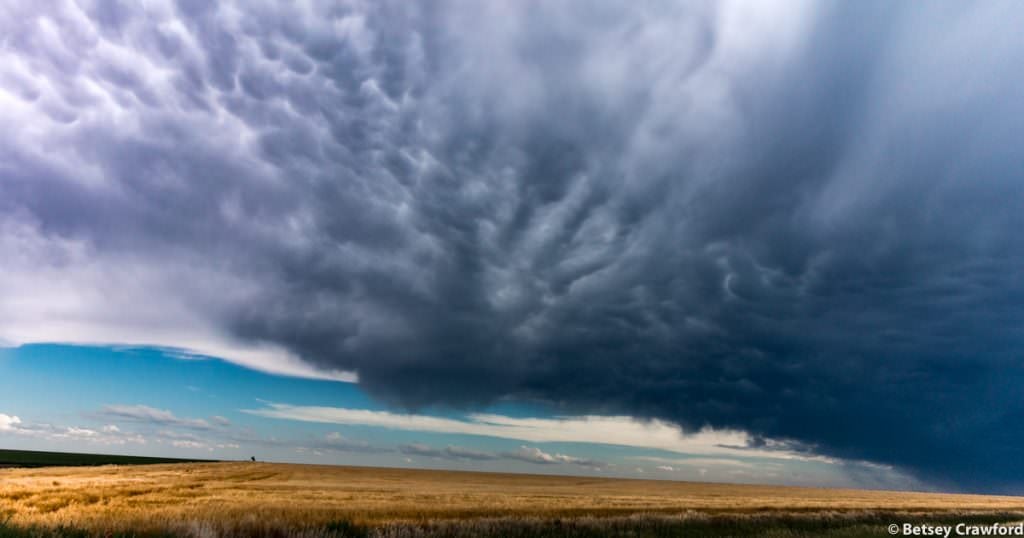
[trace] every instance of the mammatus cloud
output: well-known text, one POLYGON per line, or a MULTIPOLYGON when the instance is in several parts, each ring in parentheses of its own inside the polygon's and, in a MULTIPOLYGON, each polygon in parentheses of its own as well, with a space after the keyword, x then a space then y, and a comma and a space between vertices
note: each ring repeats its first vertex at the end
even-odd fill
POLYGON ((54 1, 8 3, 0 9, 0 125, 0 340, 157 344, 225 358, 267 371, 354 380, 381 398, 412 408, 428 404, 469 406, 508 396, 543 400, 571 415, 627 415, 750 434, 751 439, 792 439, 830 457, 885 463, 945 485, 994 490, 1022 487, 1020 361, 1024 252, 1022 198, 1020 56, 1024 48, 1019 3, 943 4, 771 2, 651 3, 533 2, 417 5, 381 2, 330 5, 170 2, 123 3, 54 1))

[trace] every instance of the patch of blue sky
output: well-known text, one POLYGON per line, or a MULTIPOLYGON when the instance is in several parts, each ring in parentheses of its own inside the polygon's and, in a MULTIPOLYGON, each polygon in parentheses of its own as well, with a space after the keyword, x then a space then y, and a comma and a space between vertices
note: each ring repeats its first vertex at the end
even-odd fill
POLYGON ((375 409, 385 409, 370 399, 355 384, 268 375, 215 359, 182 359, 161 349, 76 346, 49 344, 34 344, 3 350, 6 360, 0 363, 0 374, 12 382, 4 403, 24 409, 24 414, 39 412, 76 412, 109 404, 141 404, 171 410, 180 415, 206 416, 213 414, 235 413, 239 408, 260 406, 260 399, 285 401, 299 405, 327 405, 375 409))

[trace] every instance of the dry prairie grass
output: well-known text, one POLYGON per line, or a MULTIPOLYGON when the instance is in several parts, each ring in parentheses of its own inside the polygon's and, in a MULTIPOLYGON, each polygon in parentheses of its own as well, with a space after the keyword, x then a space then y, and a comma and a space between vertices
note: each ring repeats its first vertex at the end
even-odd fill
POLYGON ((653 529, 684 517, 693 522, 702 518, 756 517, 834 519, 880 523, 887 517, 945 517, 1000 513, 1000 520, 1024 511, 1024 498, 1007 497, 689 483, 591 478, 251 463, 214 463, 140 466, 112 466, 76 468, 0 469, 0 519, 18 527, 54 528, 68 526, 97 533, 116 532, 202 536, 232 535, 321 536, 331 523, 342 521, 378 529, 380 535, 419 536, 431 528, 445 536, 462 536, 444 523, 469 519, 508 529, 542 521, 573 521, 578 526, 597 518, 637 525, 641 516, 653 529))

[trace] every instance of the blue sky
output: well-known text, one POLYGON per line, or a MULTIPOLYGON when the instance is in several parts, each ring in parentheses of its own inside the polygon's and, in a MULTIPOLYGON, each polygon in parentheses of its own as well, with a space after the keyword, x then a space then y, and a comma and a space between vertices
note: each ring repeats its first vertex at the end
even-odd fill
POLYGON ((403 410, 387 407, 369 397, 354 383, 267 374, 211 358, 199 358, 164 349, 36 344, 0 350, 0 373, 5 389, 0 399, 0 447, 9 448, 223 459, 257 459, 286 462, 567 474, 664 479, 876 487, 914 487, 910 478, 880 466, 848 462, 785 449, 763 451, 719 445, 744 443, 736 434, 705 432, 703 438, 672 434, 676 429, 662 423, 657 430, 630 436, 629 429, 644 427, 624 417, 563 417, 544 411, 544 406, 509 401, 469 414, 440 409, 403 410))

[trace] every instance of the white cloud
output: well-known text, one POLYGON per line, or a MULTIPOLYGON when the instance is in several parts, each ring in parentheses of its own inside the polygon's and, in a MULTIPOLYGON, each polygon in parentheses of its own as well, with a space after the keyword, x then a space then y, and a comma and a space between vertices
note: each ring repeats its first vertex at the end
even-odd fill
POLYGON ((180 359, 219 358, 259 371, 281 375, 355 383, 358 379, 354 373, 313 367, 282 347, 265 343, 244 343, 212 330, 208 321, 196 318, 167 287, 181 284, 161 282, 162 278, 186 278, 200 288, 196 293, 216 293, 216 289, 238 288, 238 284, 225 282, 224 277, 211 272, 193 276, 156 274, 146 263, 131 259, 123 259, 114 264, 103 263, 89 245, 81 241, 45 235, 35 224, 8 217, 0 219, 0 251, 5 255, 5 270, 0 285, 0 341, 5 348, 34 343, 60 343, 82 345, 116 345, 122 347, 153 347, 165 349, 168 355, 180 359), (58 267, 39 261, 48 257, 57 257, 66 261, 58 267), (162 289, 167 293, 158 302, 146 298, 162 289))
POLYGON ((17 428, 17 426, 22 423, 18 416, 13 416, 4 414, 0 414, 0 431, 11 431, 17 428))
POLYGON ((144 405, 107 405, 99 413, 109 417, 137 422, 178 426, 203 430, 212 429, 211 423, 203 419, 179 418, 169 411, 155 408, 144 405))
POLYGON ((182 448, 197 449, 204 448, 207 446, 205 444, 197 441, 187 440, 176 440, 171 442, 172 446, 178 448, 182 448))
POLYGON ((18 417, 0 413, 0 432, 9 433, 19 436, 54 441, 63 441, 86 442, 90 444, 107 445, 123 445, 127 443, 145 444, 146 440, 138 434, 124 433, 115 426, 110 425, 102 427, 99 431, 89 428, 74 426, 65 427, 42 423, 25 423, 18 417))
POLYGON ((685 454, 712 455, 726 455, 780 459, 822 459, 821 457, 782 449, 776 450, 745 448, 753 439, 743 431, 706 429, 690 433, 683 432, 679 427, 660 420, 644 421, 626 416, 594 416, 535 418, 522 418, 491 414, 470 414, 464 420, 423 415, 394 413, 386 411, 330 407, 298 406, 269 402, 265 408, 243 411, 258 416, 320 423, 373 426, 398 430, 478 435, 534 442, 577 442, 605 444, 665 450, 685 454))
POLYGON ((581 458, 559 453, 551 453, 545 452, 539 448, 523 445, 514 451, 496 452, 486 452, 454 445, 449 445, 443 448, 437 448, 420 443, 414 443, 400 446, 398 450, 402 454, 440 459, 471 461, 515 460, 528 463, 544 465, 559 464, 571 464, 598 470, 610 466, 608 463, 588 458, 581 458))
POLYGON ((714 458, 706 457, 684 458, 668 458, 649 456, 630 457, 630 459, 655 463, 672 466, 673 468, 686 467, 719 467, 742 468, 759 468, 770 467, 775 468, 779 467, 782 463, 760 461, 756 462, 727 458, 714 458))
POLYGON ((515 451, 503 453, 502 457, 538 464, 573 464, 588 467, 598 468, 606 466, 606 463, 587 458, 580 458, 558 453, 554 454, 547 453, 536 447, 531 447, 524 445, 515 451))
POLYGON ((567 461, 570 457, 559 454, 553 455, 544 452, 538 448, 534 447, 530 447, 523 445, 516 452, 512 453, 517 457, 526 461, 537 463, 559 463, 567 461))

